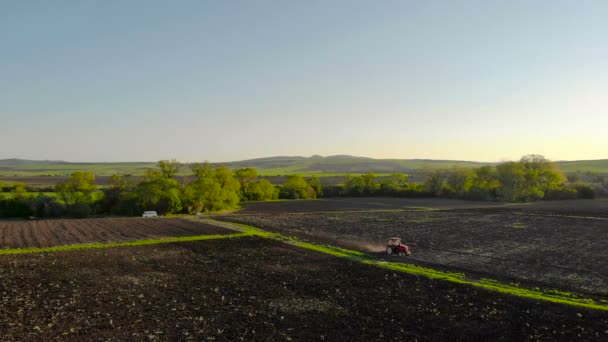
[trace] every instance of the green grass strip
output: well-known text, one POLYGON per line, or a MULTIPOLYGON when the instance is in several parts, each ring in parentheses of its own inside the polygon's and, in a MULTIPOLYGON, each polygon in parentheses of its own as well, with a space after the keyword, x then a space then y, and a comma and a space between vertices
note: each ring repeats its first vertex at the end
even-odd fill
POLYGON ((304 248, 331 255, 338 257, 347 258, 358 260, 365 259, 371 259, 373 258, 361 252, 350 250, 332 246, 321 245, 304 242, 296 240, 294 240, 289 243, 302 248, 304 248))
POLYGON ((449 217, 439 217, 435 218, 426 218, 416 219, 406 220, 406 222, 415 223, 422 223, 438 221, 443 221, 451 218, 449 217))
POLYGON ((459 273, 443 271, 402 262, 387 262, 378 260, 373 257, 362 252, 327 245, 323 245, 300 241, 295 238, 289 238, 277 233, 270 233, 248 225, 224 222, 206 219, 206 223, 230 229, 236 229, 246 232, 252 236, 257 236, 284 241, 292 245, 325 254, 360 262, 364 264, 434 279, 452 282, 525 298, 599 310, 608 311, 608 305, 606 301, 597 302, 593 299, 581 298, 572 293, 549 289, 545 290, 523 288, 516 285, 503 283, 496 280, 484 278, 479 280, 467 279, 465 273, 459 273))
POLYGON ((212 240, 244 237, 253 235, 245 232, 244 233, 228 234, 203 235, 179 237, 170 237, 154 239, 147 239, 121 242, 99 243, 93 243, 79 244, 60 246, 33 248, 0 249, 0 255, 20 254, 41 253, 92 249, 97 249, 119 247, 126 247, 152 245, 170 243, 212 240))
POLYGON ((597 220, 608 221, 608 217, 583 216, 570 215, 548 214, 524 213, 526 212, 516 212, 513 214, 523 216, 533 216, 548 217, 567 218, 582 219, 597 220))
POLYGON ((438 208, 429 207, 415 206, 407 206, 403 208, 406 209, 411 209, 415 211, 430 211, 441 210, 438 208))
POLYGON ((493 291, 521 297, 574 306, 582 307, 599 310, 608 311, 608 305, 595 302, 593 299, 581 298, 571 293, 554 290, 548 290, 544 291, 532 289, 522 288, 515 285, 506 284, 495 280, 484 278, 480 280, 467 280, 464 274, 445 272, 404 263, 380 263, 376 261, 362 261, 363 263, 397 271, 424 276, 429 278, 449 281, 455 283, 468 285, 493 291))

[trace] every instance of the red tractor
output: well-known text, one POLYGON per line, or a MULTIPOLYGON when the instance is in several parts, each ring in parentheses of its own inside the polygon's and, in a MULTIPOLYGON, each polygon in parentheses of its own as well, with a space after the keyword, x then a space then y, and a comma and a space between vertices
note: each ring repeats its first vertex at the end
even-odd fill
POLYGON ((402 257, 405 256, 409 256, 410 254, 409 247, 406 245, 401 243, 401 239, 396 237, 393 237, 388 240, 386 247, 386 253, 389 255, 397 255, 402 257))

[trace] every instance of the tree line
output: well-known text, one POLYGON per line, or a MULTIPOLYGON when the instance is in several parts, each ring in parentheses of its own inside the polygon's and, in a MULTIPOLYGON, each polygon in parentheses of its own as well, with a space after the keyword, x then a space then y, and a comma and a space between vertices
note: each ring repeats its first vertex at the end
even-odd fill
POLYGON ((458 168, 430 171, 424 182, 409 182, 406 174, 395 174, 379 178, 376 174, 370 173, 358 176, 347 176, 345 182, 339 185, 323 185, 318 177, 305 178, 299 175, 289 175, 283 184, 276 186, 261 178, 255 168, 243 168, 233 171, 224 166, 215 166, 208 163, 184 165, 176 161, 159 161, 156 169, 147 170, 140 180, 116 175, 111 177, 109 186, 101 189, 95 183, 95 176, 90 172, 75 171, 68 180, 55 185, 55 196, 44 195, 28 196, 26 185, 20 182, 10 188, 10 195, 4 195, 5 185, 0 184, 0 217, 87 217, 93 215, 107 215, 136 216, 147 210, 156 210, 160 215, 175 214, 188 214, 236 209, 242 201, 264 201, 280 199, 312 199, 321 197, 348 196, 444 197, 461 199, 511 202, 584 198, 595 198, 595 190, 591 185, 580 180, 569 181, 554 163, 539 155, 527 155, 516 161, 505 162, 494 166, 484 166, 477 168, 458 168), (190 171, 189 176, 178 176, 178 172, 187 167, 190 171))
MULTIPOLYGON (((155 210, 161 215, 174 214, 188 214, 236 209, 241 201, 264 201, 281 199, 313 199, 322 195, 322 187, 318 178, 307 179, 298 175, 288 176, 284 184, 275 186, 265 179, 260 179, 257 170, 253 168, 243 168, 233 171, 224 166, 217 166, 207 163, 189 165, 190 175, 178 177, 178 172, 186 166, 174 160, 170 161, 158 161, 157 169, 146 170, 141 180, 115 175, 111 177, 109 186, 101 189, 95 184, 95 177, 91 172, 81 171, 74 172, 67 180, 59 183, 55 187, 55 197, 42 194, 30 197, 25 184, 19 183, 12 187, 7 197, 0 191, 0 217, 33 217, 49 218, 67 216, 80 218, 95 215, 111 215, 130 216, 141 215, 142 211, 155 210)), ((0 190, 6 187, 0 183, 0 190)))
POLYGON ((444 170, 435 170, 428 173, 423 183, 409 183, 405 175, 392 175, 379 182, 375 174, 368 174, 357 177, 349 177, 342 188, 338 190, 337 195, 358 196, 383 195, 409 197, 440 197, 472 200, 518 202, 524 202, 540 200, 557 200, 582 198, 586 199, 595 197, 596 191, 592 185, 581 180, 569 181, 559 169, 557 165, 540 155, 526 155, 518 161, 511 161, 500 163, 495 166, 484 166, 476 168, 455 168, 444 170))

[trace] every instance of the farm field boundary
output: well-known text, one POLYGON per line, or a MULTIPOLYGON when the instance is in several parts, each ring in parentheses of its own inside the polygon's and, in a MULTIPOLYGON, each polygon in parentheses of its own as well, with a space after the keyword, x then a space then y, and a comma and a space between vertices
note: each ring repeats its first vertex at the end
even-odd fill
POLYGON ((514 212, 513 214, 521 216, 528 216, 549 217, 570 218, 582 219, 597 220, 599 220, 608 221, 608 217, 583 216, 571 215, 547 214, 528 213, 522 212, 514 212))

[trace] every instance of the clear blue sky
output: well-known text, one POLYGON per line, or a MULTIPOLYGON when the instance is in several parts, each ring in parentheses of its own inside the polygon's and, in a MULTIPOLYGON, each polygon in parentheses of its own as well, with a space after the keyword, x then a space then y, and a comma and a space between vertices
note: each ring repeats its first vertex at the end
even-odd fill
POLYGON ((457 159, 492 161, 517 158, 526 153, 540 153, 552 159, 608 159, 608 1, 332 1, 25 1, 0 1, 0 158, 60 159, 74 161, 152 161, 171 157, 184 161, 224 161, 276 155, 349 154, 371 157, 457 159))

